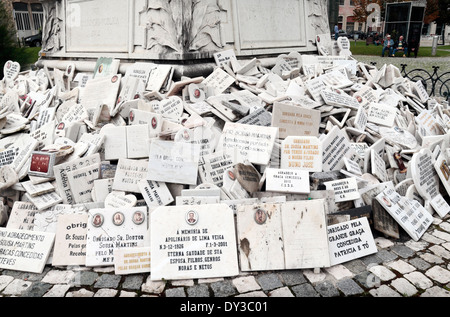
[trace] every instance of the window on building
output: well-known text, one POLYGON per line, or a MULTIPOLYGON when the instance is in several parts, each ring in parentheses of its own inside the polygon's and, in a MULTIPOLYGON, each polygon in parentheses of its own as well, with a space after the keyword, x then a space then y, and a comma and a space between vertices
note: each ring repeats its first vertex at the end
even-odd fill
POLYGON ((340 5, 344 6, 345 4, 345 0, 339 0, 339 5, 340 5))
POLYGON ((350 6, 355 6, 354 1, 352 0, 350 0, 350 6))

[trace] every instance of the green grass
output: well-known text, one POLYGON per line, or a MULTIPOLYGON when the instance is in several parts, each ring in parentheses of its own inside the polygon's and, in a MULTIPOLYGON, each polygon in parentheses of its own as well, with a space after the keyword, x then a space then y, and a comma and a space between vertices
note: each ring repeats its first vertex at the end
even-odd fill
MULTIPOLYGON (((355 55, 379 56, 381 56, 382 47, 381 45, 377 46, 373 44, 367 45, 365 41, 350 41, 352 54, 355 55)), ((450 49, 450 45, 445 46, 438 46, 436 54, 434 57, 446 57, 450 56, 450 51, 445 51, 450 49)), ((418 57, 431 57, 431 53, 432 49, 431 47, 420 47, 418 57)))

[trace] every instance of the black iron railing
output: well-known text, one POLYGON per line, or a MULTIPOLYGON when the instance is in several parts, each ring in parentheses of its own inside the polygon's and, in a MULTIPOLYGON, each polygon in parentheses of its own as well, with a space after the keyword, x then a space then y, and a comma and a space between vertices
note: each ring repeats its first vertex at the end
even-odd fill
POLYGON ((404 77, 409 79, 415 82, 421 80, 429 95, 435 97, 444 97, 448 102, 450 94, 450 72, 445 72, 441 74, 437 74, 440 67, 436 66, 432 66, 433 72, 431 73, 424 69, 414 69, 406 71, 407 64, 401 64, 401 72, 404 77))

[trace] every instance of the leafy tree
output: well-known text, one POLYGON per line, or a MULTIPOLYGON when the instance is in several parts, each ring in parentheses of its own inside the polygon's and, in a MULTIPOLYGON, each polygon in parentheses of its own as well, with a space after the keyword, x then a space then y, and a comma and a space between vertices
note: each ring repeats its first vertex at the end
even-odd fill
POLYGON ((0 1, 0 77, 3 77, 3 69, 4 65, 7 61, 13 57, 16 49, 15 35, 15 31, 12 22, 12 18, 3 1, 0 1))

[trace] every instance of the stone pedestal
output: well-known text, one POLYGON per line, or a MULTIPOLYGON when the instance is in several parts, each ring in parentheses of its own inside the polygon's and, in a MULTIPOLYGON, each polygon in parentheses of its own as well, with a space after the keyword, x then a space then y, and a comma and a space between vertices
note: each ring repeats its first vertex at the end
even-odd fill
POLYGON ((148 61, 180 65, 183 69, 195 68, 205 72, 214 66, 213 54, 224 50, 233 49, 239 59, 274 56, 293 51, 302 52, 316 52, 315 35, 329 33, 327 9, 327 0, 284 0, 280 1, 266 0, 168 0, 41 0, 44 8, 43 47, 39 63, 58 68, 64 67, 61 61, 77 60, 77 68, 94 69, 94 62, 100 57, 111 57, 120 59, 123 65, 136 61, 148 61))

